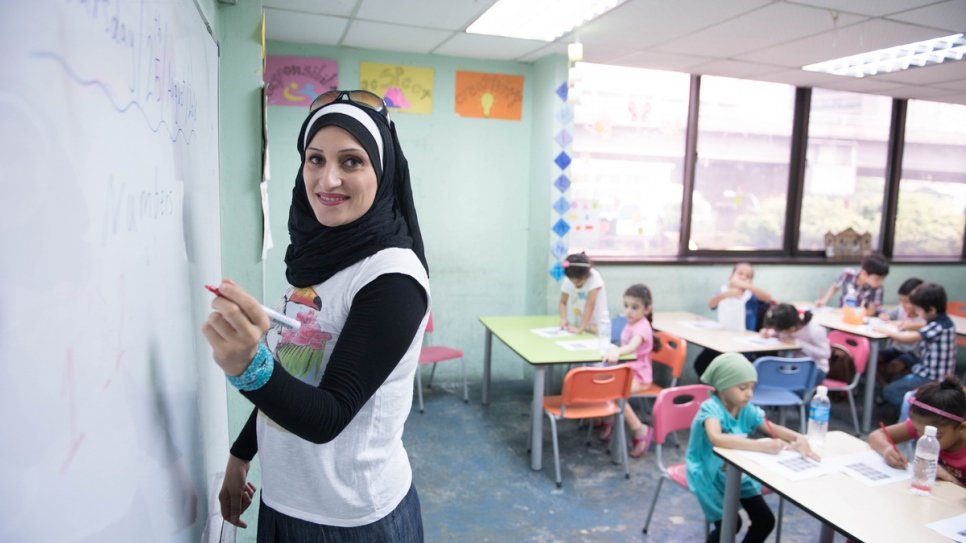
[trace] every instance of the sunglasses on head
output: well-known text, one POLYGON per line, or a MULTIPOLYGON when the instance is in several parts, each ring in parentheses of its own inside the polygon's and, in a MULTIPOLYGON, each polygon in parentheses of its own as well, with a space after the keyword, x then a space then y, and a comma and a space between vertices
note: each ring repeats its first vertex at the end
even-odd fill
POLYGON ((310 111, 314 111, 320 108, 340 101, 347 102, 376 111, 388 117, 388 110, 382 97, 369 91, 363 90, 333 90, 321 94, 313 101, 310 107, 310 111))

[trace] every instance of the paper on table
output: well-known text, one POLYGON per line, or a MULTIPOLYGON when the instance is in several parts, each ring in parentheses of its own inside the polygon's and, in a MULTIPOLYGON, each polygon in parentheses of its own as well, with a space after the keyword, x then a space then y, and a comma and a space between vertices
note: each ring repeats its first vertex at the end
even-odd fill
POLYGON ((530 332, 546 338, 560 338, 573 336, 574 334, 566 330, 559 327, 548 327, 544 328, 539 328, 531 329, 530 332))
POLYGON ((693 320, 689 321, 681 321, 681 323, 692 328, 699 329, 719 329, 723 327, 722 324, 716 321, 704 320, 693 320))
POLYGON ((959 543, 966 543, 966 514, 962 514, 957 516, 941 520, 926 525, 927 527, 952 540, 959 543))
POLYGON ((557 341, 556 344, 569 351, 599 350, 600 346, 599 340, 595 339, 578 339, 580 340, 557 341))
POLYGON ((816 477, 834 472, 835 467, 803 457, 800 453, 792 449, 786 449, 777 454, 773 454, 755 451, 737 450, 737 452, 780 474, 790 480, 801 480, 816 477))
POLYGON ((766 338, 754 335, 753 335, 736 338, 736 341, 756 346, 763 346, 780 348, 785 343, 777 338, 766 338))
POLYGON ((910 471, 897 469, 888 466, 879 454, 872 450, 867 450, 861 452, 839 456, 828 459, 829 465, 835 465, 842 472, 853 477, 870 486, 877 486, 911 478, 910 471))

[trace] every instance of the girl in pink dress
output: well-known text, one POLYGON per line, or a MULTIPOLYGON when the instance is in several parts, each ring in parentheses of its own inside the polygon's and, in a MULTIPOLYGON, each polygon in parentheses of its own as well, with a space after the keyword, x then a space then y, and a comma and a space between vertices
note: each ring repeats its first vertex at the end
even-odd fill
MULTIPOLYGON (((603 361, 609 364, 617 363, 621 355, 634 353, 637 359, 626 363, 632 369, 634 376, 631 393, 645 389, 653 382, 651 353, 660 349, 660 343, 654 336, 651 324, 653 310, 651 293, 647 286, 635 283, 624 292, 623 301, 627 323, 621 334, 620 340, 621 346, 610 349, 603 356, 603 361)), ((632 434, 631 457, 640 457, 648 450, 653 434, 653 429, 642 422, 628 403, 624 406, 624 418, 628 427, 632 434)), ((605 439, 609 438, 612 428, 611 424, 606 424, 600 438, 605 439)))

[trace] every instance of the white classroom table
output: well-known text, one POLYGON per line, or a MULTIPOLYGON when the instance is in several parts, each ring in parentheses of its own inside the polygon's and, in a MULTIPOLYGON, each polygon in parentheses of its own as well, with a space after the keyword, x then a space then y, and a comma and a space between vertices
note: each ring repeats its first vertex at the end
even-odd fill
MULTIPOLYGON (((909 480, 878 486, 870 486, 843 473, 838 472, 804 480, 792 481, 734 450, 715 447, 713 452, 725 461, 727 468, 724 508, 720 542, 731 543, 735 540, 734 525, 739 499, 741 473, 746 473, 824 523, 819 541, 831 542, 835 530, 855 541, 872 543, 897 541, 924 543, 950 541, 925 525, 966 513, 966 489, 948 482, 937 482, 931 496, 918 496, 909 491, 909 480)), ((869 446, 863 441, 842 431, 828 432, 824 447, 818 452, 824 458, 866 450, 869 446)))
POLYGON ((770 352, 790 350, 795 350, 800 347, 797 342, 782 342, 777 345, 773 342, 766 344, 757 344, 753 342, 761 339, 758 333, 750 331, 740 331, 728 330, 716 326, 718 322, 693 313, 682 311, 659 311, 654 313, 652 325, 654 329, 666 332, 679 337, 691 343, 723 353, 730 352, 770 352))

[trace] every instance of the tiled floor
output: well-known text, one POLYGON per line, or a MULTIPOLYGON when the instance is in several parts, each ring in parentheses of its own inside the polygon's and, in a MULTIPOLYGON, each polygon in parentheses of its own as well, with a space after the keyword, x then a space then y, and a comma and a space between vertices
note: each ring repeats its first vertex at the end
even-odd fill
MULTIPOLYGON (((648 536, 640 533, 659 475, 653 447, 643 458, 631 459, 631 479, 625 479, 621 465, 611 463, 604 444, 593 437, 590 448, 585 443, 586 430, 566 422, 560 426, 563 489, 555 488, 549 428, 545 425, 543 471, 530 470, 527 443, 531 383, 520 381, 494 383, 490 406, 481 406, 479 387, 471 387, 470 404, 463 404, 459 387, 448 385, 425 392, 426 412, 421 415, 415 407, 407 422, 404 440, 412 462, 415 482, 420 496, 427 542, 679 542, 704 541, 703 516, 695 498, 677 485, 664 483, 648 536)), ((790 543, 817 540, 820 523, 791 505, 786 503, 781 540, 790 543)), ((833 404, 832 429, 851 431, 848 404, 844 401, 833 404)), ((665 446, 665 461, 675 462, 683 460, 684 449, 665 446)), ((797 428, 797 415, 788 413, 788 426, 797 428)), ((766 497, 777 514, 777 497, 766 497)))

